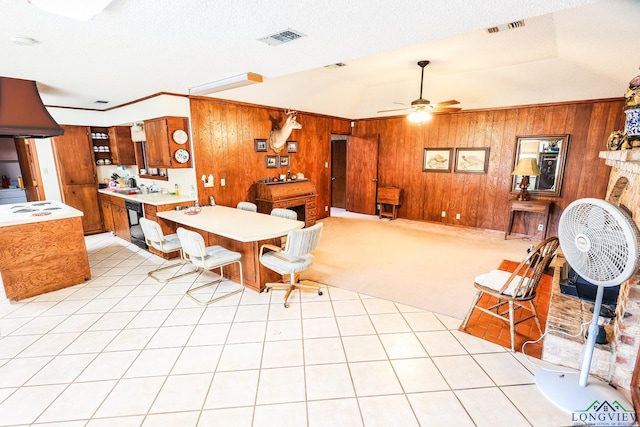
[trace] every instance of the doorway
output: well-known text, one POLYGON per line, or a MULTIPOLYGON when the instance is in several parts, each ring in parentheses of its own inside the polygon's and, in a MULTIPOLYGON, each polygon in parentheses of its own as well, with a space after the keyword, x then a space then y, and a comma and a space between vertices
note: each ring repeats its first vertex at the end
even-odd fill
POLYGON ((331 207, 333 208, 346 209, 346 188, 347 142, 346 136, 332 135, 331 156, 331 207), (336 139, 339 137, 343 137, 345 139, 336 139))

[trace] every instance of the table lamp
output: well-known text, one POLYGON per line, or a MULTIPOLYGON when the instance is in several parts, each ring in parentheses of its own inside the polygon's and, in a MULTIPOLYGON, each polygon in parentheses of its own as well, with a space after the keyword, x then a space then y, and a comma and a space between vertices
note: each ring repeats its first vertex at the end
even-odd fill
POLYGON ((534 158, 525 158, 518 161, 515 169, 512 173, 512 175, 517 176, 522 176, 520 183, 521 192, 518 198, 519 201, 524 201, 529 200, 529 194, 527 189, 529 185, 529 176, 539 176, 541 172, 537 164, 537 160, 534 158))

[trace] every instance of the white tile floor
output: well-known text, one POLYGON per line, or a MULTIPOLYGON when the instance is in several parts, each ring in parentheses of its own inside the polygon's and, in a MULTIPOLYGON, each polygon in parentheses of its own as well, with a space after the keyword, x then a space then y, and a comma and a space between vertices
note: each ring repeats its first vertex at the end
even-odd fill
MULTIPOLYGON (((460 320, 331 287, 322 295, 294 292, 289 310, 283 307, 281 291, 259 294, 248 290, 205 309, 183 295, 193 281, 203 282, 213 274, 193 275, 162 285, 145 275, 163 260, 108 234, 87 237, 93 279, 87 283, 16 303, 0 300, 0 426, 314 426, 550 426, 571 425, 570 416, 557 409, 537 391, 532 373, 535 368, 519 354, 512 354, 503 348, 457 331, 460 320)), ((223 293, 238 285, 225 281, 223 293)))

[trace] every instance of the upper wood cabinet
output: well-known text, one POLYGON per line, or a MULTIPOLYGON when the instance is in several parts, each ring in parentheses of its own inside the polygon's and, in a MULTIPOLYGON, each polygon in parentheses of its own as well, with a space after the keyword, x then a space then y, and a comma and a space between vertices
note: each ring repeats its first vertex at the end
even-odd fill
POLYGON ((112 162, 117 165, 135 165, 136 163, 134 145, 131 136, 131 129, 127 126, 115 126, 109 128, 109 138, 111 146, 112 156, 112 162))
POLYGON ((188 119, 184 117, 161 117, 144 121, 146 140, 146 166, 150 168, 187 168, 191 167, 192 163, 189 137, 188 136, 189 128, 188 119))
POLYGON ((65 134, 51 138, 52 147, 57 170, 62 202, 83 212, 82 221, 85 235, 103 231, 102 217, 98 200, 98 187, 96 165, 94 161, 93 146, 89 127, 62 125, 65 134))

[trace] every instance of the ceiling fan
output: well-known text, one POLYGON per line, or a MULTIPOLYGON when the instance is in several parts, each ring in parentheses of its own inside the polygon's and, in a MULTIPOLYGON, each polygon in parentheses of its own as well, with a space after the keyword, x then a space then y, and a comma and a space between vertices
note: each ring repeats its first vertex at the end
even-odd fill
POLYGON ((428 100, 422 98, 424 75, 424 68, 431 62, 428 60, 422 60, 417 62, 417 65, 421 67, 421 73, 420 94, 419 98, 411 102, 411 106, 408 108, 384 110, 380 110, 378 113, 397 111, 402 111, 404 110, 409 112, 409 120, 420 123, 430 119, 431 113, 447 113, 459 111, 462 109, 458 107, 449 107, 447 106, 459 104, 459 101, 453 100, 445 101, 433 104, 428 100))

